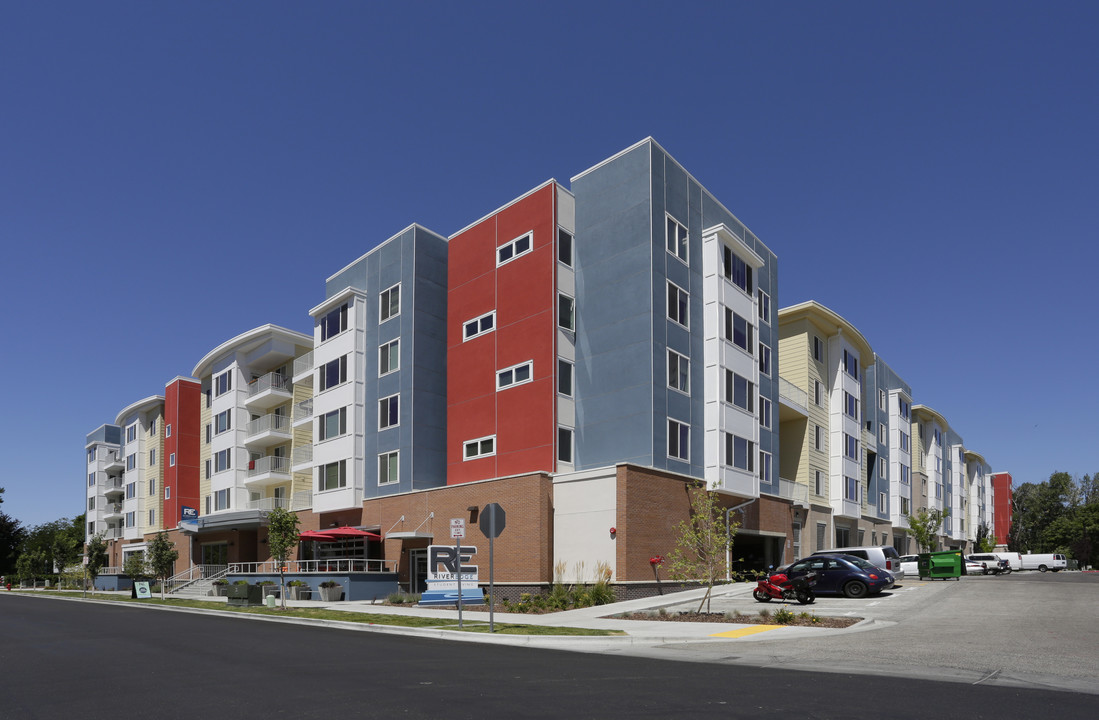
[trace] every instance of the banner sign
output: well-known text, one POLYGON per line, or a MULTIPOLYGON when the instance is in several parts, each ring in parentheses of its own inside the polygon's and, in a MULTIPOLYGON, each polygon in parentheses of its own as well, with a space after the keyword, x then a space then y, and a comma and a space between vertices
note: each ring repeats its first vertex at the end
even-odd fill
POLYGON ((187 506, 181 506, 181 522, 194 522, 198 520, 198 513, 197 509, 187 506))
POLYGON ((421 596, 420 605, 458 605, 458 583, 461 582, 462 604, 484 604, 484 596, 478 585, 478 566, 467 564, 477 552, 477 548, 473 546, 461 546, 460 558, 456 546, 440 545, 430 545, 428 549, 427 590, 421 596))
POLYGON ((136 581, 134 584, 134 597, 139 598, 151 598, 150 585, 148 581, 136 581))

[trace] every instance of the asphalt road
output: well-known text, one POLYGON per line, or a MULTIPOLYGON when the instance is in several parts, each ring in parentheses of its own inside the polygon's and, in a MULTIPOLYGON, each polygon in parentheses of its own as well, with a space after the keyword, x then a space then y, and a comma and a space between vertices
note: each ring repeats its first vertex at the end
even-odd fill
MULTIPOLYGON (((810 608, 820 615, 853 615, 874 620, 868 631, 794 642, 773 641, 763 633, 756 642, 708 648, 667 646, 650 650, 648 656, 760 664, 775 667, 830 670, 897 677, 944 679, 1001 686, 1048 687, 1099 694, 1099 573, 1040 573, 1031 571, 1001 576, 969 576, 954 580, 921 581, 911 577, 899 587, 878 596, 857 600, 820 596, 810 608)), ((755 613, 763 606, 746 594, 714 601, 714 610, 755 613)), ((1093 715, 1099 717, 1099 698, 1093 715)))
POLYGON ((43 597, 0 597, 0 717, 7 719, 156 717, 163 718, 571 718, 785 718, 925 718, 929 716, 982 718, 1093 717, 1097 705, 1095 695, 832 673, 824 674, 712 663, 697 663, 463 643, 124 606, 104 605, 43 597))

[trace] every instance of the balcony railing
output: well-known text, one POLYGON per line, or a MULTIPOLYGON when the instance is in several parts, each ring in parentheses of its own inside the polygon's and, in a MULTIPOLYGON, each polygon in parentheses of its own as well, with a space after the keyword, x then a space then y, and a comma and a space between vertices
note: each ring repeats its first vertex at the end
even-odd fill
POLYGON ((293 421, 298 422, 309 419, 311 419, 313 412, 313 399, 310 398, 294 405, 293 412, 293 421))
POLYGON ((290 500, 287 498, 268 497, 255 500, 250 500, 247 504, 247 509, 265 511, 270 511, 279 508, 287 510, 291 509, 290 504, 290 500))
POLYGON ((121 539, 122 535, 122 529, 115 528, 117 529, 109 529, 103 532, 103 538, 106 540, 110 540, 121 539))
POLYGON ((262 416, 248 423, 247 428, 247 435, 252 436, 267 432, 280 432, 289 434, 290 430, 290 420, 287 416, 270 413, 262 416))
POLYGON ((784 399, 791 403, 804 408, 808 407, 808 393, 780 376, 779 381, 779 390, 780 398, 784 399))
POLYGON ((273 473, 282 474, 289 474, 289 462, 288 458, 280 456, 266 456, 248 462, 248 476, 251 477, 273 473))
POLYGON ((304 373, 311 372, 313 368, 313 351, 309 351, 309 352, 295 359, 293 366, 293 374, 295 377, 304 373))
POLYGON ((311 463, 313 459, 313 447, 310 443, 309 445, 304 445, 294 448, 292 452, 292 466, 297 467, 311 463))
POLYGON ((271 390, 281 390, 289 393, 291 389, 291 384, 289 379, 278 373, 272 372, 255 379, 249 386, 249 397, 271 390))
POLYGON ((307 490, 294 493, 292 500, 292 510, 312 509, 312 491, 307 490))
MULTIPOLYGON (((378 559, 346 559, 298 560, 290 560, 283 565, 288 573, 338 573, 361 572, 386 572, 385 561, 378 559)), ((279 563, 272 561, 264 562, 230 563, 227 573, 231 575, 246 574, 277 574, 279 570, 279 563)))
POLYGON ((767 492, 761 484, 761 494, 764 494, 791 500, 795 507, 808 507, 808 487, 789 480, 780 478, 778 481, 778 493, 767 492))

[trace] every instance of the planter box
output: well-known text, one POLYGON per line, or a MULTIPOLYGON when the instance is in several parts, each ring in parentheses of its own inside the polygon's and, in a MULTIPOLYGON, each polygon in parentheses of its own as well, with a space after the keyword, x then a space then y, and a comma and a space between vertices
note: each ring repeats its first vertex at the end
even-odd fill
POLYGON ((319 590, 321 600, 327 602, 332 602, 342 600, 343 590, 342 586, 338 585, 334 587, 320 587, 319 590))
POLYGON ((220 597, 226 597, 228 592, 228 585, 214 585, 212 591, 212 595, 220 597))
POLYGON ((288 589, 288 598, 294 600, 309 600, 311 597, 311 588, 307 586, 290 586, 288 589))

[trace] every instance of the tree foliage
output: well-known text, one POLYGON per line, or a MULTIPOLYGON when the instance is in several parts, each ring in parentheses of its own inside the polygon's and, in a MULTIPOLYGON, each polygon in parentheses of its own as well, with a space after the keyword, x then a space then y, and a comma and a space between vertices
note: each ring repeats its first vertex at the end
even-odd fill
POLYGON ((285 609, 286 601, 285 566, 290 550, 297 545, 299 536, 298 526, 299 520, 296 514, 280 507, 269 512, 267 516, 268 528, 268 545, 271 556, 278 564, 280 579, 280 591, 281 605, 285 609))
MULTIPOLYGON (((16 564, 20 549, 25 539, 26 531, 15 519, 0 510, 0 575, 8 576, 16 572, 16 564)), ((0 505, 4 504, 3 499, 4 488, 0 487, 0 505)))
POLYGON ((133 552, 126 556, 123 565, 123 573, 134 581, 146 576, 148 572, 146 559, 143 550, 137 552, 133 552))
POLYGON ((932 550, 937 543, 936 538, 943 521, 949 514, 949 508, 928 510, 925 506, 915 514, 906 515, 910 531, 920 550, 926 552, 932 550))
POLYGON ((86 548, 86 555, 87 559, 86 568, 91 584, 93 591, 95 587, 95 581, 102 569, 107 566, 108 561, 107 544, 102 535, 103 534, 95 534, 88 542, 86 548))
POLYGON ((175 563, 179 555, 178 551, 174 549, 174 543, 169 540, 166 533, 162 531, 156 534, 147 546, 147 554, 146 563, 149 570, 156 579, 160 581, 161 589, 161 598, 165 598, 166 590, 166 582, 174 573, 175 563))
POLYGON ((1041 483, 1024 483, 1013 490, 1013 510, 1012 527, 1008 539, 1009 550, 1022 553, 1062 553, 1084 565, 1099 565, 1099 473, 1075 478, 1064 472, 1054 472, 1048 480, 1041 483))
POLYGON ((696 613, 701 611, 704 604, 708 611, 713 585, 725 577, 727 569, 727 554, 739 523, 731 522, 728 528, 716 493, 708 490, 701 482, 687 487, 690 499, 689 519, 679 522, 675 531, 675 546, 667 558, 668 575, 675 580, 700 580, 707 588, 696 613))

